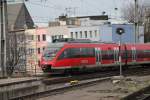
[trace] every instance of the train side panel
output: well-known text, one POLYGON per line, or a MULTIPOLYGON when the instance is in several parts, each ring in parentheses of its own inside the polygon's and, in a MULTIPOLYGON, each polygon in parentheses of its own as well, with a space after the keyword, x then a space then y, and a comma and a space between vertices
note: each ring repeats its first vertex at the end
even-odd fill
POLYGON ((81 67, 85 67, 89 65, 95 65, 95 61, 94 48, 90 46, 91 47, 84 45, 79 46, 81 45, 77 46, 65 46, 61 53, 60 54, 57 58, 56 62, 54 66, 56 68, 74 68, 81 67))

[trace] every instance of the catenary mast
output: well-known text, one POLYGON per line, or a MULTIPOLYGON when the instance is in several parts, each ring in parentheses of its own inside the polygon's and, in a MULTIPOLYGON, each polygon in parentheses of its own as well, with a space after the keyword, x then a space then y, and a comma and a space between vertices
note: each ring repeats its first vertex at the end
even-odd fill
POLYGON ((7 77, 6 64, 6 34, 8 30, 7 29, 7 0, 0 0, 0 77, 7 77))

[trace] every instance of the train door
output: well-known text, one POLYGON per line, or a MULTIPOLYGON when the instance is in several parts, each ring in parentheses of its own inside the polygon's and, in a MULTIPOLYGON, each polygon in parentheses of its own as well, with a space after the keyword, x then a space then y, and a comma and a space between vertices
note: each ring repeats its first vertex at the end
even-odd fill
POLYGON ((134 47, 131 48, 132 52, 132 61, 135 62, 136 60, 136 48, 134 47))
POLYGON ((114 63, 117 63, 115 64, 119 63, 119 49, 120 48, 116 47, 114 49, 114 63))
POLYGON ((102 58, 101 55, 101 49, 99 48, 95 48, 95 55, 96 61, 96 65, 100 65, 101 63, 102 58))

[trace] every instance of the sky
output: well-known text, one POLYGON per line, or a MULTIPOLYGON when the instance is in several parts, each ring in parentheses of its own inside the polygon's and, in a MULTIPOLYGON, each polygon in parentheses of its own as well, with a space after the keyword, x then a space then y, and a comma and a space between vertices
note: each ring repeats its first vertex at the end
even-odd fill
MULTIPOLYGON (((135 0, 25 0, 28 2, 25 2, 30 13, 34 21, 37 25, 41 24, 42 26, 42 23, 46 24, 50 21, 52 21, 59 16, 64 14, 68 14, 70 16, 82 16, 97 15, 101 15, 104 10, 107 13, 105 14, 110 16, 108 17, 115 18, 120 18, 122 14, 121 12, 124 6, 130 2, 132 2, 135 0), (115 8, 118 8, 118 10, 115 10, 115 8)), ((20 1, 22 0, 17 0, 20 1)), ((15 0, 11 0, 13 1, 15 0)), ((146 0, 148 1, 150 0, 146 0)))
POLYGON ((120 17, 121 15, 121 11, 122 7, 126 2, 127 4, 129 0, 28 0, 28 2, 26 2, 27 7, 33 18, 35 22, 35 23, 39 24, 40 23, 47 23, 50 19, 51 21, 53 20, 59 16, 67 13, 70 16, 82 16, 97 15, 101 15, 104 10, 108 16, 109 15, 111 17, 120 17), (115 10, 115 8, 118 8, 118 10, 115 10))

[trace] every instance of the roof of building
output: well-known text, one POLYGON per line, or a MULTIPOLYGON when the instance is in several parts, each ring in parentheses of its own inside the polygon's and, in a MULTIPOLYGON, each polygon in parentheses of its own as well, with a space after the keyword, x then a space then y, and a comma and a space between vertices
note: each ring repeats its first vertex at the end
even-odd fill
POLYGON ((108 15, 97 15, 93 16, 80 16, 76 18, 90 18, 90 20, 108 20, 108 15))
POLYGON ((68 18, 79 18, 77 19, 85 18, 89 18, 91 20, 108 20, 108 15, 102 15, 88 16, 81 16, 73 17, 69 17, 66 15, 62 15, 64 16, 59 16, 59 20, 66 20, 68 18))
POLYGON ((34 23, 27 9, 25 4, 23 3, 14 3, 12 4, 8 4, 7 13, 8 11, 8 28, 9 30, 16 29, 24 29, 26 25, 26 28, 30 28, 29 29, 33 28, 34 24, 34 23))

